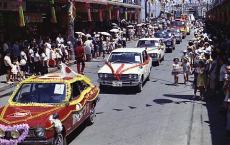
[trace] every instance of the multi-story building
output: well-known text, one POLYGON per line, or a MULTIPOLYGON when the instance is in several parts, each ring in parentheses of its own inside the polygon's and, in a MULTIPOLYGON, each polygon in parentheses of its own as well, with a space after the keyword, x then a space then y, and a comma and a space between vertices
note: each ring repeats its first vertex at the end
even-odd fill
POLYGON ((83 31, 87 33, 94 31, 99 31, 106 28, 112 22, 118 22, 123 19, 130 22, 140 22, 141 6, 141 0, 54 0, 54 4, 50 3, 51 0, 22 0, 23 4, 25 23, 25 27, 19 27, 18 22, 19 24, 18 0, 0 0, 0 41, 7 40, 12 40, 20 38, 20 39, 37 36, 55 36, 55 34, 60 32, 66 35, 68 28, 68 2, 71 1, 74 3, 76 16, 75 19, 75 31, 83 31), (53 22, 52 20, 53 14, 52 7, 54 7, 57 21, 53 22))

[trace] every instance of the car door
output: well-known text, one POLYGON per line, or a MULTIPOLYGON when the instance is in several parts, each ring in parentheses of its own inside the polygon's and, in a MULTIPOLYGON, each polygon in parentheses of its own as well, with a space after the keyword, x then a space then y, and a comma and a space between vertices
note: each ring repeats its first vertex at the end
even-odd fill
POLYGON ((143 66, 144 72, 144 78, 145 80, 148 76, 150 71, 149 66, 150 59, 145 49, 142 53, 143 61, 143 63, 146 65, 143 66))
POLYGON ((79 98, 83 97, 89 92, 86 90, 90 89, 90 86, 82 80, 79 80, 72 83, 71 84, 71 99, 70 103, 71 105, 75 105, 76 111, 73 112, 72 117, 72 125, 75 127, 79 126, 85 119, 89 114, 89 102, 86 103, 83 107, 81 103, 77 103, 79 102, 79 98), (82 107, 82 109, 80 110, 78 109, 82 107))

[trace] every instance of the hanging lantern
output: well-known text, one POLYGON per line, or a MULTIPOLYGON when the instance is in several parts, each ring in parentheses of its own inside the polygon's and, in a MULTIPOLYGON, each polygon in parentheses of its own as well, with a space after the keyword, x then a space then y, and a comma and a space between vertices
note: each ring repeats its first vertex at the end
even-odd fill
POLYGON ((102 9, 99 9, 99 18, 100 22, 103 22, 103 13, 102 9))
POLYGON ((19 10, 19 25, 20 27, 24 27, 25 26, 25 22, 23 8, 23 0, 18 0, 19 10))
POLYGON ((86 3, 87 13, 88 17, 88 21, 91 22, 92 22, 91 11, 90 4, 88 3, 86 3))
POLYGON ((120 20, 120 13, 118 8, 117 11, 117 20, 120 20))
POLYGON ((54 4, 54 0, 50 0, 51 10, 51 23, 57 23, 56 12, 55 11, 54 4))

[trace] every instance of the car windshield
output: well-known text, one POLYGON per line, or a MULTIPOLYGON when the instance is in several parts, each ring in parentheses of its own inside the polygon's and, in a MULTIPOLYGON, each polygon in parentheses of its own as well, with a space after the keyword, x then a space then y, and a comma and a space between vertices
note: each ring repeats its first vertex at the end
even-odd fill
POLYGON ((152 40, 139 40, 137 46, 138 47, 142 47, 140 48, 145 47, 154 47, 159 46, 159 42, 152 40))
POLYGON ((169 38, 173 35, 170 33, 164 33, 163 36, 163 38, 169 38))
POLYGON ((43 103, 50 104, 61 103, 65 100, 66 92, 66 88, 65 84, 59 83, 24 83, 26 84, 22 84, 22 85, 16 94, 13 99, 13 102, 22 103, 43 103))
POLYGON ((176 27, 180 26, 178 27, 183 26, 186 24, 182 21, 176 21, 172 22, 173 27, 174 26, 178 26, 176 27))
POLYGON ((132 52, 112 52, 112 53, 109 58, 108 61, 108 62, 115 63, 140 63, 141 61, 141 55, 140 53, 132 52))
POLYGON ((163 33, 154 33, 154 37, 159 38, 163 38, 163 33))

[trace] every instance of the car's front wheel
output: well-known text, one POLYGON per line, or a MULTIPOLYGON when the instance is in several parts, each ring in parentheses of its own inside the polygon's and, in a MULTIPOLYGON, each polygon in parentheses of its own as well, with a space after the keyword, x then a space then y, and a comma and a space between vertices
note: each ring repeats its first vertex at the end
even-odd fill
POLYGON ((143 76, 137 87, 137 91, 138 93, 142 91, 143 89, 143 76))
POLYGON ((95 106, 93 106, 90 110, 90 115, 87 120, 87 125, 91 125, 95 122, 94 121, 96 114, 95 110, 95 106))
POLYGON ((53 141, 53 144, 51 145, 67 145, 66 138, 67 137, 64 137, 62 133, 58 133, 55 137, 53 141))

